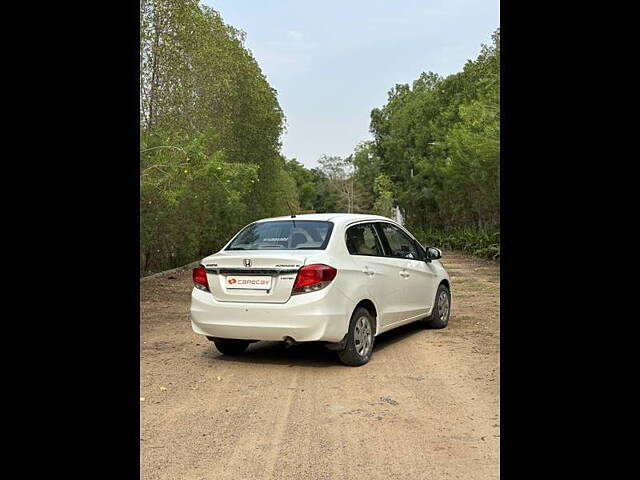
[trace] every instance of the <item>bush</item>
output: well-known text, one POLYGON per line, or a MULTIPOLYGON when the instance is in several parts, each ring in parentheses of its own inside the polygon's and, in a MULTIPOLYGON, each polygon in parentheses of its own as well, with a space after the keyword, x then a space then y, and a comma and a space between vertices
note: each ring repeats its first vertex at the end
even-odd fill
POLYGON ((487 232, 471 228, 454 228, 446 230, 431 230, 420 232, 415 236, 426 246, 431 246, 447 250, 456 250, 465 252, 483 258, 497 260, 500 258, 500 231, 487 232))

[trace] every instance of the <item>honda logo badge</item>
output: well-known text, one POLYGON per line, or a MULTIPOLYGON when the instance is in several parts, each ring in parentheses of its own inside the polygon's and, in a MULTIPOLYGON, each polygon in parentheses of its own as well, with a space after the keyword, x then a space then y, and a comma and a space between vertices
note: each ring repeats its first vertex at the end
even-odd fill
POLYGON ((251 259, 244 259, 244 266, 248 268, 251 267, 251 259))

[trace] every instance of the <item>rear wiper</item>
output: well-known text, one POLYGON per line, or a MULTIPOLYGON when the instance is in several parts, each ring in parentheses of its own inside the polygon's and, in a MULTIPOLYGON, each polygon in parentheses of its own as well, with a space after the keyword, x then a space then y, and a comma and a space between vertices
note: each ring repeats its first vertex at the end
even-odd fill
POLYGON ((227 250, 246 250, 246 248, 242 247, 229 247, 231 248, 227 248, 227 250))

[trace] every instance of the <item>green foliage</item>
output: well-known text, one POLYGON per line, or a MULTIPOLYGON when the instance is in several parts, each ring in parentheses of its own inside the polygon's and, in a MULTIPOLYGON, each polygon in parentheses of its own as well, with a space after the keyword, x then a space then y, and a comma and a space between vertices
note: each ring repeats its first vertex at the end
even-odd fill
MULTIPOLYGON (((357 145, 351 158, 354 168, 354 180, 361 193, 361 203, 360 207, 362 212, 373 212, 377 194, 374 189, 376 179, 381 173, 381 159, 375 153, 375 146, 373 142, 367 141, 357 145)), ((393 191, 393 188, 389 188, 388 191, 393 191)))
POLYGON ((229 238, 242 224, 242 219, 246 217, 246 198, 253 186, 258 180, 258 167, 254 164, 233 164, 225 161, 224 151, 209 153, 206 148, 207 134, 178 135, 156 133, 153 137, 146 137, 141 146, 141 177, 140 216, 142 273, 187 263, 229 238))
POLYGON ((314 182, 315 178, 313 172, 307 169, 295 159, 290 160, 285 160, 285 168, 295 183, 295 188, 298 193, 298 202, 297 202, 291 206, 298 211, 310 211, 314 210, 314 201, 316 200, 317 190, 314 182))
MULTIPOLYGON (((448 229, 454 227, 474 227, 482 231, 499 229, 499 170, 500 148, 499 62, 500 46, 499 31, 495 31, 492 46, 484 46, 476 60, 467 62, 462 71, 444 78, 432 72, 424 73, 411 85, 397 85, 389 92, 387 104, 371 112, 371 129, 375 140, 369 147, 373 152, 367 168, 378 168, 380 173, 387 175, 394 185, 395 199, 410 226, 420 229, 448 229)), ((365 176, 370 181, 371 173, 365 176)))
POLYGON ((393 186, 391 180, 385 174, 381 174, 374 180, 374 193, 376 197, 373 207, 373 213, 384 216, 389 217, 393 216, 393 191, 392 193, 393 186))
POLYGON ((478 230, 474 228, 467 228, 460 227, 447 230, 438 230, 418 231, 414 232, 417 238, 426 246, 431 246, 443 249, 463 251, 479 257, 496 260, 500 258, 500 231, 491 232, 491 233, 478 230))
POLYGON ((313 210, 318 213, 340 212, 338 205, 342 203, 339 192, 327 174, 320 168, 313 168, 311 171, 313 175, 313 182, 315 189, 315 193, 313 201, 313 210))
MULTIPOLYGON (((279 152, 284 119, 275 91, 269 85, 252 55, 244 46, 244 33, 225 24, 218 13, 194 0, 140 0, 140 187, 141 275, 188 263, 221 247, 240 227, 259 218, 289 213, 288 203, 299 203, 296 183, 279 152)), ((307 198, 313 194, 306 189, 307 198)))
POLYGON ((500 101, 500 35, 498 30, 492 35, 492 46, 483 45, 477 60, 467 62, 462 71, 444 78, 432 72, 423 73, 412 85, 396 85, 389 91, 387 105, 372 110, 370 128, 375 140, 361 145, 354 151, 355 178, 372 196, 371 211, 389 216, 389 201, 399 206, 410 229, 421 232, 427 244, 444 248, 461 250, 486 258, 499 258, 500 252, 500 101))

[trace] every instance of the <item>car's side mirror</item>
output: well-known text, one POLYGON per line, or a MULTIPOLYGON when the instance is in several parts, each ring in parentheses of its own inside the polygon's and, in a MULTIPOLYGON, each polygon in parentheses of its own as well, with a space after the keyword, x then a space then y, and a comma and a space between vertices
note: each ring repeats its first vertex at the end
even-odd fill
POLYGON ((426 257, 428 261, 440 259, 442 257, 442 253, 440 249, 434 247, 430 247, 426 249, 426 257))

